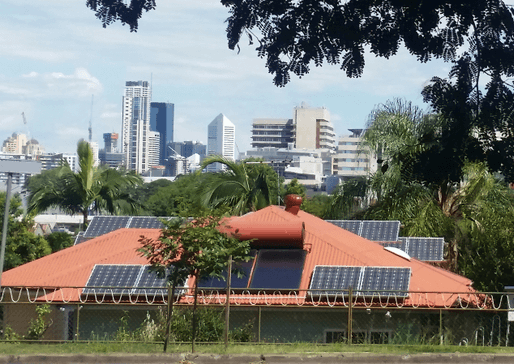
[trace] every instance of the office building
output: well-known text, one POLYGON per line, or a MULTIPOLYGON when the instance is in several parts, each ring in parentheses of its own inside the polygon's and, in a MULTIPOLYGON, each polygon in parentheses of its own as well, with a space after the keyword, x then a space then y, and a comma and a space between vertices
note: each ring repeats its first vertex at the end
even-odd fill
POLYGON ((150 113, 151 91, 149 82, 145 81, 128 81, 126 84, 125 93, 123 97, 122 122, 122 146, 127 169, 136 171, 138 173, 142 173, 149 169, 149 155, 148 155, 150 131, 150 113))
POLYGON ((340 137, 336 154, 334 158, 334 172, 345 180, 357 177, 363 177, 375 172, 377 169, 377 158, 369 150, 362 145, 361 140, 364 130, 362 129, 348 129, 352 134, 340 136, 340 137))
POLYGON ((178 154, 186 158, 192 156, 193 154, 197 154, 203 159, 206 154, 206 145, 198 141, 185 141, 183 142, 175 142, 169 143, 168 147, 169 151, 168 154, 178 154))
MULTIPOLYGON (((235 160, 235 126, 226 116, 221 113, 208 125, 208 134, 207 155, 218 155, 230 160, 235 160)), ((218 163, 214 163, 207 167, 207 172, 217 172, 225 169, 224 166, 218 163)))
POLYGON ((287 148, 292 143, 294 143, 293 134, 294 127, 293 124, 293 119, 264 119, 254 119, 252 127, 252 148, 262 148, 266 147, 287 148))
POLYGON ((160 165, 164 164, 164 161, 169 154, 169 150, 166 150, 169 143, 173 142, 174 132, 174 103, 155 102, 151 102, 150 130, 160 133, 160 165))
POLYGON ((118 152, 118 146, 117 144, 119 136, 117 133, 104 133, 103 136, 105 147, 105 152, 109 152, 110 153, 114 152, 118 152))
POLYGON ((160 149, 161 143, 161 137, 159 132, 153 131, 149 131, 148 148, 148 163, 149 167, 152 167, 160 165, 161 160, 160 156, 161 148, 160 149))
POLYGON ((293 119, 280 119, 262 118, 253 120, 252 133, 252 148, 259 148, 272 147, 279 148, 290 148, 291 144, 294 148, 301 149, 330 149, 334 150, 336 146, 335 132, 331 123, 329 111, 325 108, 310 108, 304 103, 299 107, 295 107, 293 111, 293 119))

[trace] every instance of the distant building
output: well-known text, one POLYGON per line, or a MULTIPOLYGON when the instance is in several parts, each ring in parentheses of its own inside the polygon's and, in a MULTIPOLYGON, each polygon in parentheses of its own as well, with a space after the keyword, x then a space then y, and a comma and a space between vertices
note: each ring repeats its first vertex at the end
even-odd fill
POLYGON ((124 158, 125 154, 119 151, 117 142, 119 137, 117 133, 104 133, 103 136, 105 147, 99 151, 99 158, 101 163, 107 165, 112 168, 116 168, 120 166, 125 165, 125 160, 124 158))
POLYGON ((168 143, 173 142, 174 134, 174 103, 155 102, 151 102, 150 129, 160 133, 160 159, 159 164, 164 164, 164 161, 169 154, 169 150, 166 150, 168 143))
POLYGON ((150 130, 150 111, 151 89, 148 81, 127 81, 125 91, 123 98, 122 121, 122 146, 127 169, 136 171, 138 173, 142 173, 149 169, 149 165, 148 154, 150 130))
POLYGON ((161 137, 159 132, 153 131, 149 131, 148 146, 148 163, 149 167, 159 166, 161 161, 160 153, 161 151, 160 145, 161 141, 161 137))
POLYGON ((375 172, 377 169, 377 158, 366 148, 362 145, 361 141, 364 130, 362 129, 348 129, 352 134, 348 135, 344 135, 339 138, 338 146, 335 158, 334 159, 334 166, 335 174, 342 177, 345 180, 357 177, 363 177, 375 172))
POLYGON ((294 128, 292 119, 264 119, 254 119, 252 127, 252 148, 262 148, 266 147, 287 148, 292 143, 294 143, 294 128))
POLYGON ((177 153, 186 158, 192 156, 193 154, 197 154, 203 159, 206 154, 206 145, 198 141, 186 141, 182 142, 172 142, 168 144, 168 149, 170 149, 169 153, 173 154, 177 153))
POLYGON ((17 133, 13 133, 12 136, 7 138, 3 143, 1 152, 5 153, 14 154, 18 154, 37 155, 44 154, 45 148, 35 139, 29 139, 25 134, 17 133))
MULTIPOLYGON (((235 125, 225 116, 221 113, 208 125, 208 142, 207 149, 208 155, 218 155, 230 160, 235 160, 235 125)), ((217 172, 225 169, 223 165, 217 163, 207 166, 207 172, 217 172)))
POLYGON ((330 121, 330 114, 326 108, 310 108, 304 104, 299 107, 295 107, 293 113, 293 119, 283 119, 261 118, 253 120, 252 133, 252 148, 259 148, 272 147, 279 148, 290 148, 290 145, 297 149, 335 149, 336 145, 335 133, 332 125, 330 121))
POLYGON ((118 152, 118 146, 117 144, 119 136, 117 133, 104 133, 103 136, 105 147, 105 152, 111 153, 116 152, 118 152))
POLYGON ((99 153, 99 147, 97 142, 89 142, 88 140, 88 143, 92 151, 94 163, 95 168, 96 167, 100 164, 99 153))

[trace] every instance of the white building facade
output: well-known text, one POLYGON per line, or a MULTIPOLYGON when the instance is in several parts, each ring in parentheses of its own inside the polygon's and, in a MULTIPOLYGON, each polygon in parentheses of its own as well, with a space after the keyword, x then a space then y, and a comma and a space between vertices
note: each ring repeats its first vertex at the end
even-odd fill
POLYGON ((127 81, 125 91, 122 102, 123 106, 122 113, 122 147, 125 158, 127 169, 136 171, 138 173, 142 173, 148 170, 150 166, 149 161, 150 114, 151 89, 148 81, 127 81))
MULTIPOLYGON (((218 155, 233 161, 235 160, 235 126, 226 116, 221 113, 208 125, 208 134, 207 155, 218 155)), ((207 172, 217 172, 225 169, 223 165, 217 163, 207 166, 207 172)))
POLYGON ((365 130, 361 129, 348 129, 353 134, 340 136, 336 155, 334 159, 334 173, 343 178, 343 180, 358 177, 365 177, 371 173, 375 173, 377 169, 377 159, 361 142, 362 136, 365 130))

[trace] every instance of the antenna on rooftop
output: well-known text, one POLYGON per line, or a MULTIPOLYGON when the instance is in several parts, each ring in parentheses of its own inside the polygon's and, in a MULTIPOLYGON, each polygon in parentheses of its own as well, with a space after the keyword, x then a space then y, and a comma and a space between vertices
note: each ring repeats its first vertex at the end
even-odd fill
POLYGON ((89 142, 92 142, 92 118, 93 110, 94 94, 92 95, 91 108, 91 113, 89 122, 89 126, 88 130, 89 134, 89 142))

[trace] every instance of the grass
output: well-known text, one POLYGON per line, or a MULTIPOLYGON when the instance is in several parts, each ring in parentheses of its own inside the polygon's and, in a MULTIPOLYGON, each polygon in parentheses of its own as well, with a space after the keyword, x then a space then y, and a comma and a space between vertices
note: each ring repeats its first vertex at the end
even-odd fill
MULTIPOLYGON (((196 345, 196 352, 208 354, 247 354, 251 355, 270 354, 297 354, 336 353, 362 353, 398 355, 428 353, 468 353, 501 354, 514 354, 514 347, 464 346, 414 345, 354 345, 338 344, 320 345, 308 343, 278 344, 248 345, 230 344, 226 350, 223 344, 201 345, 196 345)), ((110 342, 102 343, 94 342, 72 343, 14 343, 0 342, 0 355, 21 355, 25 354, 54 355, 79 354, 125 354, 129 353, 140 354, 162 354, 162 344, 142 343, 114 343, 110 342)), ((174 344, 168 347, 168 353, 187 353, 191 351, 191 346, 187 344, 174 344)))

